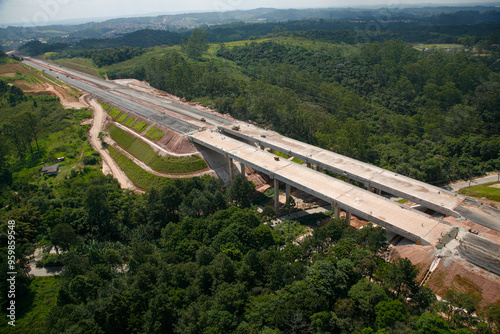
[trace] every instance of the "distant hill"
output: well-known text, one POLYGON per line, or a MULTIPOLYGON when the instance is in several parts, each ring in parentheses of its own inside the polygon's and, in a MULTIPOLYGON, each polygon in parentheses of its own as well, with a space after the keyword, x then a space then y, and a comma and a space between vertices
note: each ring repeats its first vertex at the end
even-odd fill
POLYGON ((79 47, 89 49, 101 49, 106 48, 127 46, 134 47, 150 47, 158 45, 169 45, 180 44, 182 36, 181 34, 169 31, 161 30, 142 29, 116 38, 94 39, 85 39, 80 41, 76 46, 79 47))

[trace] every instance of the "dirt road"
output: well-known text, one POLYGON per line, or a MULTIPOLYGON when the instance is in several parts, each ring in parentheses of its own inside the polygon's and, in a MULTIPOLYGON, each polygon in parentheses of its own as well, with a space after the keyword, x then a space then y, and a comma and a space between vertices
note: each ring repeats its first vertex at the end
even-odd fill
POLYGON ((137 191, 138 190, 126 175, 112 158, 107 150, 102 148, 101 142, 98 136, 102 129, 106 116, 106 115, 101 105, 93 98, 87 98, 86 100, 94 111, 94 116, 91 128, 89 132, 89 139, 92 146, 99 153, 103 160, 110 169, 112 174, 118 181, 123 188, 129 189, 137 191))

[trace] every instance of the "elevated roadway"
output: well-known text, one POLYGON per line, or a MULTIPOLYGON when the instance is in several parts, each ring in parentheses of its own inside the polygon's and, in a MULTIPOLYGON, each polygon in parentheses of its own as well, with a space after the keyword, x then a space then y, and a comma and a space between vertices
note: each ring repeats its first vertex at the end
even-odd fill
POLYGON ((375 223, 418 243, 425 244, 435 244, 442 234, 447 233, 451 230, 451 226, 420 212, 416 211, 368 191, 331 177, 325 174, 284 159, 275 160, 274 155, 270 153, 215 131, 208 130, 193 133, 189 135, 191 141, 251 167, 260 172, 333 204, 338 207, 359 217, 375 223))
POLYGON ((438 187, 365 163, 339 154, 280 135, 275 132, 261 129, 254 126, 241 123, 238 130, 228 127, 220 127, 219 129, 228 135, 282 152, 324 169, 347 177, 362 183, 368 188, 378 189, 396 196, 401 197, 447 215, 458 217, 461 215, 454 210, 464 201, 465 197, 438 187))

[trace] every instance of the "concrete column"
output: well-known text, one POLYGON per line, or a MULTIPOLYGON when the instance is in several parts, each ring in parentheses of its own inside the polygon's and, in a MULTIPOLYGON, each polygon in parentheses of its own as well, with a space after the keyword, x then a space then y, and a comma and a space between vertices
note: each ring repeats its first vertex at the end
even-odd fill
POLYGON ((241 162, 239 163, 240 165, 240 172, 242 177, 246 177, 245 168, 245 164, 241 162))
POLYGON ((262 145, 260 145, 260 149, 263 150, 265 150, 265 147, 262 145))
POLYGON ((229 158, 229 168, 230 180, 233 180, 234 178, 234 163, 232 158, 229 158))
POLYGON ((350 224, 351 214, 351 213, 346 211, 346 224, 348 225, 350 224))
POLYGON ((279 209, 279 182, 275 177, 274 180, 274 208, 277 213, 279 209))
POLYGON ((382 193, 381 189, 376 189, 376 193, 379 195, 381 195, 381 191, 382 193))
POLYGON ((312 167, 311 163, 307 162, 307 167, 310 168, 312 167))
POLYGON ((371 187, 372 186, 367 186, 367 190, 371 192, 375 192, 375 188, 371 187))
POLYGON ((289 197, 291 192, 291 186, 288 184, 286 184, 286 199, 287 201, 289 197))
POLYGON ((337 202, 332 202, 332 208, 334 212, 334 218, 337 219, 340 217, 340 209, 336 203, 337 202))

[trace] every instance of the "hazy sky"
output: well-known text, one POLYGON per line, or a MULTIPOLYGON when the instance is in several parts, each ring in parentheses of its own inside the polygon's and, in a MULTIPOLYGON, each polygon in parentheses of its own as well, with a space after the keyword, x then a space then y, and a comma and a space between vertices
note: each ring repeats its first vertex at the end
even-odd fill
MULTIPOLYGON (((475 2, 470 0, 385 0, 231 0, 106 0, 0 0, 0 25, 10 24, 37 25, 44 25, 54 21, 73 19, 127 16, 133 16, 156 13, 178 13, 198 11, 215 11, 242 10, 262 7, 283 8, 308 8, 331 7, 344 7, 364 5, 379 5, 384 7, 403 6, 418 3, 434 3, 457 4, 475 2)), ((482 0, 481 3, 494 2, 496 0, 482 0)))

